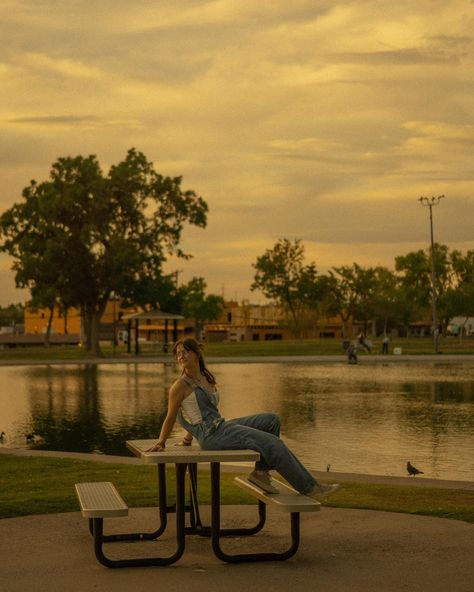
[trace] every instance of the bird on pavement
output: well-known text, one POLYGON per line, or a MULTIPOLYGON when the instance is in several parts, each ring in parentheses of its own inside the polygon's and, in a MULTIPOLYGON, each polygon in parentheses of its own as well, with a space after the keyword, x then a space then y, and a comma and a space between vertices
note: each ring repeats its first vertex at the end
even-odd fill
POLYGON ((411 477, 411 475, 415 476, 418 474, 424 474, 423 471, 418 470, 418 469, 411 464, 410 461, 408 461, 406 467, 408 472, 411 477))

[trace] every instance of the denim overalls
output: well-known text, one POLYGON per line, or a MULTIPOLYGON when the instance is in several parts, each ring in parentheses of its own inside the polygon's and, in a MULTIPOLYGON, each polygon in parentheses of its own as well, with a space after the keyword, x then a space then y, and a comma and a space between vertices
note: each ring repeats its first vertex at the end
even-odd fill
POLYGON ((186 419, 181 406, 177 418, 182 427, 194 436, 204 450, 228 450, 249 449, 261 453, 261 460, 256 463, 255 468, 259 470, 265 470, 274 469, 279 473, 299 492, 305 494, 310 493, 316 484, 316 480, 289 449, 280 438, 280 420, 277 414, 271 413, 262 413, 226 421, 220 414, 218 408, 218 393, 195 383, 187 377, 182 376, 186 383, 193 388, 193 392, 200 412, 200 418, 192 423, 186 419))

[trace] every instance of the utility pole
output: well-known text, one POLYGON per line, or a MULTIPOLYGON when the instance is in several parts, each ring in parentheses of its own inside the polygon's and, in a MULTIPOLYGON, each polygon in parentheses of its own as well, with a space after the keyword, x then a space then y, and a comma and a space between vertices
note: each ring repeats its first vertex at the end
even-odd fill
POLYGON ((176 292, 178 289, 178 278, 179 274, 183 272, 183 270, 176 270, 171 274, 175 276, 175 286, 176 292))
POLYGON ((433 197, 420 197, 419 200, 422 206, 429 207, 430 221, 431 251, 431 271, 432 293, 432 314, 433 330, 434 350, 437 355, 439 352, 439 334, 437 314, 437 303, 436 280, 435 255, 434 244, 433 221, 432 208, 439 204, 440 200, 446 196, 443 195, 433 197))

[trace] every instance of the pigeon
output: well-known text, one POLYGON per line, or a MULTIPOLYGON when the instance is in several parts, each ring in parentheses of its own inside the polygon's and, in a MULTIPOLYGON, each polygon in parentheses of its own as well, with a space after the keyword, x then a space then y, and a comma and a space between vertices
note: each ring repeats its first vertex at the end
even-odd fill
POLYGON ((331 471, 330 470, 331 466, 328 462, 326 469, 327 472, 331 471))
POLYGON ((418 474, 424 474, 423 471, 418 470, 416 467, 414 467, 408 460, 406 467, 408 472, 411 477, 411 475, 415 476, 418 474))

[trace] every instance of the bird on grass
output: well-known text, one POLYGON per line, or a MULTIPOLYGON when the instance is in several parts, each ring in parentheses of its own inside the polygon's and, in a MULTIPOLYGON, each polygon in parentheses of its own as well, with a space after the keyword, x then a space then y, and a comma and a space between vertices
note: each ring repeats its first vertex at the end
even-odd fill
POLYGON ((0 434, 0 442, 3 442, 6 437, 6 434, 3 430, 0 434))
POLYGON ((331 471, 330 470, 331 466, 328 462, 326 469, 327 472, 331 471))
POLYGON ((424 474, 423 471, 418 470, 418 469, 411 464, 410 461, 408 461, 406 467, 409 475, 411 476, 415 476, 418 474, 424 474))

